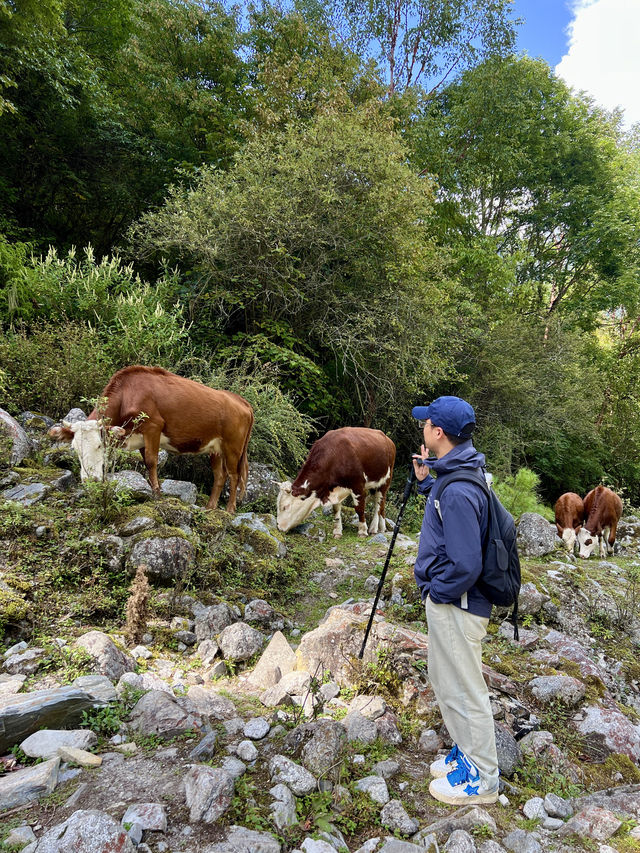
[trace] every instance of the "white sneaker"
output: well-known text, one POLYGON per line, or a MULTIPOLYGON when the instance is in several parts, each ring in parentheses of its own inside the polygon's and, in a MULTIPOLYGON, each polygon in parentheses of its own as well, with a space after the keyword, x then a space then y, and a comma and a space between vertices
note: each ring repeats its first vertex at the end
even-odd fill
POLYGON ((431 795, 438 801, 454 805, 463 805, 467 803, 479 803, 486 804, 495 803, 498 798, 498 786, 493 790, 487 790, 481 782, 478 768, 459 750, 458 759, 458 766, 446 776, 432 779, 429 788, 431 795))
POLYGON ((458 765, 458 755, 460 751, 456 743, 454 744, 451 750, 446 756, 442 757, 431 763, 430 768, 430 773, 433 778, 441 778, 447 776, 447 774, 456 769, 458 765))

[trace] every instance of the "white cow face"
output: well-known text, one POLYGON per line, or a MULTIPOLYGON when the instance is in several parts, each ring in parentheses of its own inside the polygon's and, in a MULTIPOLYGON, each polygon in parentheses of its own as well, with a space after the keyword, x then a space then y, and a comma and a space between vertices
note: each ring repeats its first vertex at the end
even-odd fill
POLYGON ((577 540, 579 547, 579 556, 585 559, 589 558, 593 552, 598 542, 598 537, 590 532, 585 526, 578 531, 577 540))
MULTIPOLYGON (((71 444, 78 456, 81 468, 81 477, 83 481, 90 478, 101 480, 103 476, 105 457, 105 435, 102 421, 93 420, 71 422, 63 422, 63 425, 72 431, 74 435, 71 444)), ((121 427, 111 427, 110 431, 114 437, 120 437, 125 433, 121 427)))
MULTIPOLYGON (((577 537, 577 531, 572 528, 563 528, 562 538, 563 542, 567 550, 571 553, 573 552, 577 537)), ((578 528, 578 532, 582 529, 578 528)))
POLYGON ((302 523, 321 502, 312 491, 309 496, 293 496, 292 491, 292 485, 291 481, 284 481, 280 486, 277 504, 277 525, 279 530, 285 532, 302 523))

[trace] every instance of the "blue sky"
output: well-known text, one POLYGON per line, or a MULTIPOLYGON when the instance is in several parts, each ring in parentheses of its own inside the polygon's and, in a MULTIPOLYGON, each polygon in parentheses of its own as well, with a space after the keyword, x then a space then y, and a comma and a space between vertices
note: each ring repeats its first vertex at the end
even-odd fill
POLYGON ((640 122, 640 0, 514 0, 514 15, 525 19, 518 36, 518 49, 525 51, 531 56, 544 58, 573 89, 585 91, 597 103, 609 110, 619 107, 624 110, 624 125, 628 128, 633 123, 640 122))

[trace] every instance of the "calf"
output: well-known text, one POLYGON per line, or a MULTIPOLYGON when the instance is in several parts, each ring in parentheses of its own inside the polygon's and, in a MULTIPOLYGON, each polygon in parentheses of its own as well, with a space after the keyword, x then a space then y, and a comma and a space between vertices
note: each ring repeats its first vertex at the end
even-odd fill
POLYGON ((581 528, 584 517, 584 504, 582 498, 574 492, 567 492, 560 496, 556 503, 554 508, 555 514, 555 521, 558 534, 562 539, 565 546, 569 552, 573 552, 574 547, 577 535, 581 528))
POLYGON ((374 510, 368 533, 373 534, 385 531, 385 498, 391 481, 395 459, 395 444, 382 432, 374 429, 345 427, 328 432, 313 445, 305 462, 294 482, 281 482, 277 508, 277 521, 279 529, 285 532, 300 524, 319 506, 333 505, 335 538, 342 536, 341 504, 350 494, 353 498, 359 521, 358 535, 366 537, 365 506, 366 497, 371 494, 374 500, 374 510))
POLYGON ((587 494, 584 500, 584 507, 586 519, 577 539, 579 546, 579 556, 583 558, 590 557, 595 547, 597 541, 599 545, 599 552, 601 557, 606 557, 608 552, 607 543, 612 552, 615 541, 618 522, 622 514, 622 500, 613 491, 603 486, 599 486, 587 494), (605 532, 609 534, 605 541, 605 532))
POLYGON ((229 478, 229 498, 226 509, 231 513, 235 512, 237 495, 241 499, 245 491, 248 474, 247 448, 254 420, 252 407, 245 399, 234 393, 213 389, 157 367, 132 366, 116 372, 100 395, 106 400, 105 405, 93 410, 86 421, 66 422, 51 429, 48 433, 57 440, 71 442, 80 459, 82 479, 102 478, 108 434, 125 449, 139 449, 147 469, 151 486, 156 493, 161 491, 157 475, 158 453, 161 447, 178 454, 209 454, 215 480, 206 509, 216 509, 225 481, 229 478))

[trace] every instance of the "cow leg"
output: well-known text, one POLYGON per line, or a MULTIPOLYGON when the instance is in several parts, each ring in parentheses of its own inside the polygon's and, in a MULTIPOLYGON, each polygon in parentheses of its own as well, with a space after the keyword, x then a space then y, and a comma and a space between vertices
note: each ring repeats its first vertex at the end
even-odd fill
POLYGON ((386 496, 390 483, 390 479, 381 491, 381 498, 379 510, 379 515, 378 532, 386 532, 386 517, 385 513, 386 507, 386 496))
POLYGON ((358 516, 359 521, 358 528, 358 536, 363 537, 367 537, 367 527, 365 517, 365 508, 366 494, 364 491, 358 495, 357 501, 355 504, 355 510, 358 516))
POLYGON ((380 515, 379 514, 382 497, 381 491, 377 491, 372 494, 374 508, 372 518, 368 530, 369 534, 372 535, 376 534, 379 530, 380 515))
POLYGON ((341 502, 333 504, 334 527, 333 534, 334 538, 341 538, 343 533, 342 522, 342 506, 341 502))
POLYGON ((237 491, 240 478, 239 469, 239 458, 234 455, 230 454, 226 456, 226 473, 229 478, 229 496, 226 509, 230 514, 234 514, 236 510, 237 491))
POLYGON ((148 474, 151 487, 155 493, 160 493, 160 486, 157 473, 158 463, 158 457, 160 446, 161 434, 161 429, 152 428, 151 425, 143 432, 144 447, 141 451, 148 474))
POLYGON ((605 558, 608 556, 608 552, 605 528, 598 537, 600 558, 605 558))
POLYGON ((608 543, 610 547, 612 555, 615 552, 614 546, 617 534, 617 527, 618 521, 614 520, 611 525, 609 534, 608 543))
MULTIPOLYGON (((221 453, 210 454, 210 460, 213 473, 214 481, 209 501, 206 506, 206 509, 217 509, 219 499, 226 479, 226 470, 223 457, 221 453)), ((235 507, 235 491, 233 495, 234 509, 235 507)))

